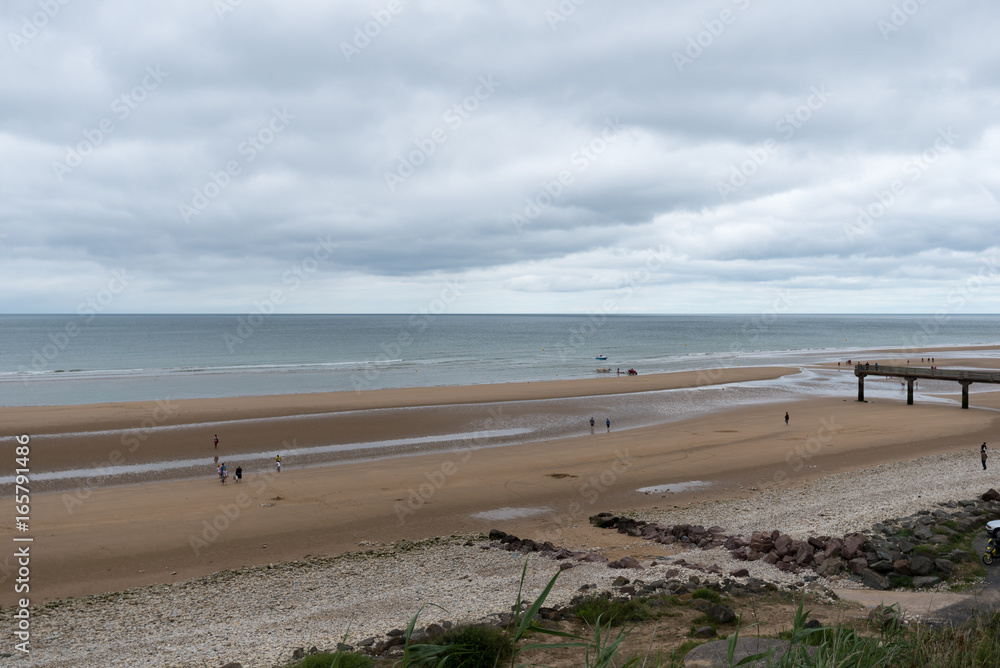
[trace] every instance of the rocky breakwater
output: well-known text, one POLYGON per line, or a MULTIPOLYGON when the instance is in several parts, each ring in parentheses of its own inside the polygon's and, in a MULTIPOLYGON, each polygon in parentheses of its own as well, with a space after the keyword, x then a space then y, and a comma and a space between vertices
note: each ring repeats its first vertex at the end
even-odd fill
POLYGON ((593 525, 665 545, 704 550, 722 547, 737 561, 761 561, 787 573, 798 574, 807 573, 828 578, 848 579, 873 589, 886 590, 896 586, 931 587, 945 581, 957 571, 957 565, 970 559, 969 553, 958 545, 971 532, 978 532, 989 517, 1000 515, 1000 493, 990 490, 979 499, 943 502, 932 509, 922 509, 907 517, 888 519, 867 529, 838 536, 792 536, 779 530, 752 532, 749 537, 727 534, 722 527, 681 524, 665 526, 603 512, 590 518, 593 525))

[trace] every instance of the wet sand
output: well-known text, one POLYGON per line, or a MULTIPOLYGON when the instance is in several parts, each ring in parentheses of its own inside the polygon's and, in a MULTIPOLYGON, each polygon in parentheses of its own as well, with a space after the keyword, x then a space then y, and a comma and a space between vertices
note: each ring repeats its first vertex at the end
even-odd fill
MULTIPOLYGON (((140 471, 126 479, 86 480, 87 486, 198 477, 213 472, 215 455, 233 472, 238 464, 250 471, 269 470, 274 455, 291 449, 343 445, 345 452, 298 459, 300 465, 412 454, 445 448, 504 444, 503 440, 474 436, 455 441, 434 438, 494 430, 527 431, 526 425, 538 425, 533 441, 566 434, 566 429, 552 424, 552 415, 584 428, 589 404, 602 404, 587 398, 624 395, 619 404, 635 394, 724 383, 772 379, 798 371, 793 368, 746 367, 711 371, 529 383, 383 390, 358 392, 85 405, 0 408, 0 434, 29 434, 33 436, 32 469, 36 472, 135 465, 140 471), (156 470, 156 463, 181 460, 199 461, 201 468, 156 470), (360 444, 419 439, 424 441, 391 448, 367 449, 360 444), (267 455, 236 461, 238 455, 267 455), (216 434, 221 439, 217 448, 212 445, 216 434)), ((79 487, 70 479, 62 488, 79 487)), ((38 482, 41 492, 51 483, 38 482)))
MULTIPOLYGON (((792 485, 831 473, 936 453, 967 450, 977 460, 979 443, 996 434, 996 423, 999 393, 974 393, 970 411, 943 404, 907 406, 901 398, 858 403, 851 397, 832 397, 730 409, 671 423, 621 431, 598 429, 595 434, 488 449, 457 447, 449 451, 302 469, 287 466, 279 475, 269 470, 223 486, 212 477, 98 489, 86 488, 32 496, 32 603, 159 582, 173 582, 226 569, 360 549, 358 544, 500 529, 574 547, 593 539, 586 518, 599 511, 688 504, 699 499, 739 497, 773 485, 792 485), (712 483, 680 493, 642 494, 639 488, 696 480, 712 483), (781 416, 789 410, 792 422, 786 426, 781 416)), ((447 411, 432 410, 425 425, 421 407, 483 405, 502 410, 503 402, 566 396, 575 397, 696 386, 705 382, 705 374, 688 373, 545 383, 176 402, 168 421, 198 431, 198 440, 182 430, 142 442, 134 454, 151 458, 212 455, 212 431, 203 424, 239 416, 272 417, 353 411, 358 437, 374 432, 412 434, 419 430, 449 428, 447 411), (372 408, 414 407, 411 420, 381 425, 364 412, 372 408)), ((0 415, 6 434, 130 428, 153 415, 156 404, 113 405, 4 409, 0 415)), ((67 448, 65 439, 32 440, 32 464, 101 461, 122 444, 96 436, 67 448)), ((776 377, 794 370, 741 368, 712 372, 711 380, 722 382, 776 377)), ((259 425, 238 438, 272 448, 274 433, 259 425)), ((0 539, 10 540, 15 531, 9 519, 0 529, 0 539)), ((13 587, 3 585, 0 604, 11 604, 13 587)), ((308 431, 329 429, 323 418, 302 431, 308 431)), ((0 564, 7 583, 12 579, 9 560, 0 564)), ((220 433, 220 450, 234 436, 220 433)), ((288 438, 287 421, 276 434, 288 438)))

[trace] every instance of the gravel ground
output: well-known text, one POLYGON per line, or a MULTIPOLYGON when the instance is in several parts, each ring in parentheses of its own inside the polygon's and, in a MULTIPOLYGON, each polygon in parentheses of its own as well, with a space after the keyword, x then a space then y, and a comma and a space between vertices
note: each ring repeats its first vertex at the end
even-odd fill
POLYGON ((661 524, 691 523, 706 526, 719 525, 730 534, 749 534, 753 531, 777 529, 799 540, 814 535, 838 535, 869 529, 873 524, 887 519, 908 516, 921 509, 929 509, 939 502, 976 498, 992 487, 1000 487, 994 471, 983 471, 975 453, 951 453, 831 475, 792 488, 755 492, 743 500, 704 502, 683 509, 629 513, 631 517, 661 524))
MULTIPOLYGON (((525 559, 521 554, 488 549, 466 537, 452 537, 416 544, 400 544, 334 558, 225 572, 187 582, 133 589, 119 594, 72 599, 33 611, 31 654, 0 660, 4 665, 98 667, 130 666, 213 667, 237 660, 246 668, 267 668, 287 662, 294 647, 332 648, 346 634, 349 645, 403 626, 425 604, 418 626, 441 621, 479 621, 486 615, 508 611, 513 604, 525 559)), ((810 535, 839 535, 868 528, 884 519, 905 516, 939 502, 977 497, 992 485, 992 472, 975 471, 978 461, 963 453, 935 456, 827 477, 792 488, 751 494, 749 498, 726 502, 708 502, 676 511, 647 511, 633 516, 662 524, 688 523, 722 527, 730 534, 777 529, 800 538, 810 535)), ((582 563, 562 573, 547 604, 565 604, 586 584, 606 589, 618 574, 651 582, 677 566, 666 562, 641 572, 608 569, 604 564, 582 563)), ((674 555, 692 563, 721 566, 724 572, 746 567, 754 577, 788 585, 802 580, 761 562, 737 562, 724 550, 679 550, 644 542, 634 548, 637 557, 674 555)), ((534 555, 529 560, 525 599, 537 595, 559 567, 557 562, 534 555)), ((0 612, 5 628, 13 628, 12 610, 0 612)), ((705 574, 681 569, 681 579, 694 574, 705 580, 705 574)))

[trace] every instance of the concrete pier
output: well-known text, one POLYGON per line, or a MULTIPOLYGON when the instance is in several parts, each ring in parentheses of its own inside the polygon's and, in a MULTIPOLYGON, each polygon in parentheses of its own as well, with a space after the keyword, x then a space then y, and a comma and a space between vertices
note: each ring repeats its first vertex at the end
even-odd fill
POLYGON ((854 372, 858 379, 858 401, 864 401, 864 380, 865 376, 900 377, 907 381, 907 405, 913 405, 913 398, 914 380, 921 379, 947 380, 959 382, 962 388, 962 409, 968 409, 968 388, 973 382, 1000 384, 1000 372, 938 369, 919 367, 876 366, 869 364, 856 364, 854 372))

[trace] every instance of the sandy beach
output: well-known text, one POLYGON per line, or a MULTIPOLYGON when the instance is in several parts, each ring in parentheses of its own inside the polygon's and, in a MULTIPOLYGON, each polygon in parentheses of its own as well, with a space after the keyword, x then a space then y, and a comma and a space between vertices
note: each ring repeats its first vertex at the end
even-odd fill
MULTIPOLYGON (((743 407, 663 425, 624 430, 598 428, 595 434, 499 448, 454 448, 447 451, 299 469, 287 465, 279 475, 269 468, 246 476, 242 485, 221 485, 209 474, 197 480, 171 480, 105 488, 83 485, 60 493, 36 494, 32 500, 33 528, 40 541, 33 559, 32 597, 38 602, 206 575, 217 570, 350 551, 362 541, 376 542, 485 531, 496 526, 558 540, 599 510, 620 510, 737 496, 749 489, 784 485, 833 472, 968 448, 990 438, 997 415, 994 411, 956 409, 953 405, 906 406, 902 401, 857 402, 851 397, 827 397, 767 407, 743 407), (712 485, 659 496, 636 491, 650 486, 704 480, 712 485), (793 415, 789 426, 780 418, 787 409, 793 415)), ((520 420, 502 413, 505 400, 588 396, 593 393, 638 392, 697 384, 698 373, 578 381, 322 395, 178 402, 168 420, 178 428, 152 436, 128 457, 142 460, 212 455, 211 433, 201 423, 235 414, 262 417, 324 413, 316 420, 257 425, 252 433, 222 434, 223 460, 226 439, 239 438, 242 447, 269 449, 278 438, 308 440, 338 419, 337 429, 347 438, 383 438, 450 428, 450 412, 474 404, 482 419, 520 420), (405 424, 378 424, 363 408, 411 406, 405 424)), ((3 424, 18 433, 104 430, 138 423, 158 409, 152 404, 5 409, 3 424)), ((32 441, 32 462, 37 468, 105 461, 120 444, 99 433, 72 440, 32 441)), ((715 372, 712 378, 722 383, 777 377, 793 370, 740 368, 715 372)), ((977 393, 974 404, 984 407, 998 402, 998 394, 977 393)), ((10 589, 2 591, 5 606, 14 598, 10 589)), ((8 523, 2 532, 9 539, 15 531, 8 523)))

